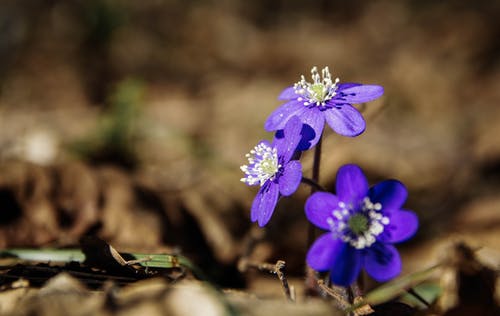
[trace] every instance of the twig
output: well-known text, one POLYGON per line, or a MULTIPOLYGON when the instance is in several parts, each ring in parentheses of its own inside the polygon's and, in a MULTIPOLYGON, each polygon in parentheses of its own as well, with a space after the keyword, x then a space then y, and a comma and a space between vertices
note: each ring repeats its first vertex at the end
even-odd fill
POLYGON ((284 293, 288 300, 293 302, 294 301, 294 297, 292 297, 289 285, 286 276, 285 271, 286 265, 285 261, 281 260, 276 261, 275 269, 276 273, 282 285, 282 290, 283 288, 284 293))
MULTIPOLYGON (((371 314, 375 312, 371 307, 369 304, 366 303, 356 308, 353 313, 354 313, 354 316, 370 315, 371 314)), ((354 305, 361 304, 363 303, 363 298, 360 296, 354 298, 354 305)))
MULTIPOLYGON (((357 282, 354 282, 349 288, 350 295, 354 306, 361 304, 362 304, 364 300, 362 296, 362 292, 357 282)), ((363 304, 354 310, 353 312, 355 316, 368 315, 374 312, 374 311, 369 304, 363 304)))
POLYGON ((346 298, 342 294, 327 286, 322 279, 317 280, 317 282, 320 289, 330 296, 335 300, 336 304, 340 309, 345 311, 351 307, 351 305, 346 298))
MULTIPOLYGON (((337 307, 344 311, 352 310, 353 306, 358 305, 363 302, 363 298, 361 296, 361 291, 357 285, 353 285, 348 289, 354 298, 353 299, 354 304, 351 305, 346 297, 348 293, 341 293, 334 289, 327 286, 322 279, 318 279, 318 285, 324 292, 332 297, 336 302, 337 307)), ((352 311, 355 316, 368 315, 375 311, 367 304, 363 304, 352 311)))
POLYGON ((241 259, 239 265, 239 270, 245 271, 249 267, 255 268, 261 271, 263 271, 277 275, 282 287, 285 296, 289 301, 294 302, 295 300, 295 292, 293 288, 289 286, 287 278, 285 273, 286 263, 282 260, 278 260, 275 264, 267 263, 259 263, 250 261, 245 259, 241 259))

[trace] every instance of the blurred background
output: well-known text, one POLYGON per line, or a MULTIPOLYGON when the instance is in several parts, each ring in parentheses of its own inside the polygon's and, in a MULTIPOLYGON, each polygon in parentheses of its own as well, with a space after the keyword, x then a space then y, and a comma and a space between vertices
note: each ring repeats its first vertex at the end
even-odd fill
MULTIPOLYGON (((294 197, 282 199, 265 233, 249 222, 249 209, 256 190, 239 182, 244 156, 260 139, 273 137, 263 129, 264 120, 279 104, 279 91, 308 75, 312 66, 327 67, 342 81, 384 85, 384 97, 360 107, 367 121, 367 132, 354 139, 342 137, 328 130, 325 135, 320 183, 332 189, 337 168, 347 162, 362 166, 372 184, 389 177, 404 181, 410 192, 406 207, 420 214, 421 228, 414 240, 401 246, 406 273, 428 266, 438 258, 431 250, 447 239, 464 238, 482 247, 499 248, 500 206, 500 1, 326 1, 277 0, 273 1, 133 0, 2 0, 0 4, 0 247, 75 246, 82 235, 98 235, 120 250, 147 251, 182 251, 226 286, 244 286, 246 280, 235 271, 238 257, 248 254, 261 261, 286 260, 291 274, 301 276, 306 248, 306 222, 302 207, 310 189, 302 186, 294 197), (256 248, 250 246, 252 239, 260 239, 256 248)), ((308 152, 302 161, 307 175, 311 170, 311 156, 308 152)))

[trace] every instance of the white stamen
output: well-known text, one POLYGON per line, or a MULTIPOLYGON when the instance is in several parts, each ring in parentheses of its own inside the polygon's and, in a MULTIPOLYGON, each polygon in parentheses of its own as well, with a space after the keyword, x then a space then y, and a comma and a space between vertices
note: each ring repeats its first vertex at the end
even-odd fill
POLYGON ((261 184, 261 186, 268 180, 274 178, 281 166, 278 161, 277 149, 264 143, 260 143, 245 156, 248 158, 248 165, 243 165, 239 168, 246 174, 246 177, 239 179, 243 182, 249 185, 261 184))
POLYGON ((327 222, 335 238, 339 238, 353 247, 357 249, 363 249, 370 246, 375 243, 377 239, 376 237, 383 233, 385 227, 390 223, 390 219, 381 213, 382 207, 381 203, 373 203, 368 196, 362 200, 361 204, 356 207, 351 203, 347 205, 343 202, 338 202, 338 208, 333 210, 330 217, 327 218, 327 222), (352 216, 361 216, 365 216, 368 222, 368 226, 366 230, 357 234, 352 231, 349 221, 352 216))
MULTIPOLYGON (((316 66, 311 69, 311 77, 313 82, 308 82, 302 74, 301 80, 294 85, 295 93, 303 96, 306 101, 303 106, 309 106, 310 104, 314 104, 317 106, 324 106, 328 100, 332 99, 336 94, 337 85, 339 81, 339 78, 336 78, 333 82, 328 67, 323 68, 320 75, 316 66)), ((300 97, 296 100, 302 101, 302 97, 300 97)))

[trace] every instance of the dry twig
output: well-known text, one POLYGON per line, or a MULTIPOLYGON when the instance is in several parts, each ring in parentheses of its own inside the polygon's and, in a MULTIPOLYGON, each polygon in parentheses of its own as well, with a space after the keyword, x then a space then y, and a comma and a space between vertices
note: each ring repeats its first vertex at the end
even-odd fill
POLYGON ((254 262, 245 259, 241 259, 239 265, 239 270, 243 271, 247 270, 249 267, 259 269, 257 270, 263 271, 277 275, 282 287, 285 296, 289 301, 294 302, 295 300, 295 292, 293 287, 289 286, 285 271, 286 267, 286 263, 282 260, 278 260, 275 264, 267 263, 262 263, 254 262))

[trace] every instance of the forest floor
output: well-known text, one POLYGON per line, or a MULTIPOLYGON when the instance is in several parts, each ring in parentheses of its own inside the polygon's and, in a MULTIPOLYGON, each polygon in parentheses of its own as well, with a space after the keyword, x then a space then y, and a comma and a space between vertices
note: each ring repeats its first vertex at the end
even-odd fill
MULTIPOLYGON (((7 256, 0 258, 0 315, 126 315, 139 314, 271 315, 278 312, 290 315, 343 315, 331 298, 303 295, 308 223, 302 210, 310 189, 302 186, 292 197, 281 200, 269 225, 263 230, 250 222, 249 210, 256 191, 239 182, 244 156, 260 139, 273 137, 262 128, 266 117, 281 103, 276 99, 281 90, 295 82, 313 66, 327 65, 343 81, 384 85, 384 97, 359 107, 367 122, 367 129, 359 138, 345 138, 328 130, 324 136, 320 183, 332 190, 337 169, 346 162, 361 165, 371 184, 392 177, 405 183, 410 195, 404 207, 417 213, 421 224, 416 236, 399 247, 403 262, 402 277, 410 277, 409 283, 395 285, 397 291, 370 305, 381 315, 463 315, 495 313, 500 299, 498 272, 500 265, 500 90, 499 5, 489 1, 436 3, 431 2, 351 1, 318 1, 318 6, 307 6, 298 1, 251 2, 223 1, 217 5, 208 1, 145 1, 140 6, 133 1, 96 0, 87 2, 29 1, 4 1, 0 13, 0 245, 4 252, 20 248, 38 250, 44 260, 7 256), (81 237, 96 237, 105 244, 89 252, 106 260, 70 263, 49 258, 57 248, 90 254, 81 237), (129 262, 128 254, 170 254, 174 264, 156 267, 150 259, 126 264, 108 249, 115 249, 129 262), (406 292, 409 288, 421 292, 431 303, 427 307, 406 292), (296 297, 294 304, 284 291, 283 272, 296 297), (286 262, 286 271, 276 268, 278 260, 286 262), (179 263, 174 258, 187 258, 192 265, 179 263), (418 273, 435 266, 424 278, 418 273)), ((302 160, 305 173, 311 173, 312 155, 306 152, 302 160)), ((374 281, 365 280, 366 294, 378 286, 374 281)))

